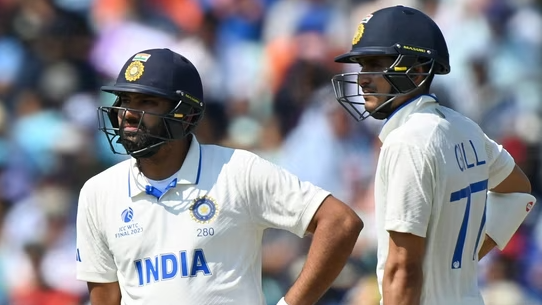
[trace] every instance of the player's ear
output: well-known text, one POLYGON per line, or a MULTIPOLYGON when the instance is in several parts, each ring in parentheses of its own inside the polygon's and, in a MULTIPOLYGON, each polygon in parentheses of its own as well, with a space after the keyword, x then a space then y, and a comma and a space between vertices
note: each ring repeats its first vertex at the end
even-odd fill
POLYGON ((427 79, 427 75, 423 75, 422 73, 426 73, 428 69, 423 63, 417 63, 413 68, 415 75, 414 73, 414 77, 411 77, 412 81, 417 85, 419 85, 426 77, 427 79))

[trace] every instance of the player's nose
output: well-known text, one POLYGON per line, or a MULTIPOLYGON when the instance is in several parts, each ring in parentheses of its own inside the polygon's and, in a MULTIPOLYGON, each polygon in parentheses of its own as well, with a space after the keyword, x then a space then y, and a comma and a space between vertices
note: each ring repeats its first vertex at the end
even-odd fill
POLYGON ((121 110, 119 110, 118 114, 119 124, 123 126, 126 125, 137 125, 140 120, 142 113, 141 111, 136 110, 128 108, 121 110))
POLYGON ((142 112, 136 109, 126 108, 126 109, 119 111, 119 115, 122 114, 125 118, 126 119, 138 119, 142 114, 142 112))
POLYGON ((372 76, 368 74, 358 74, 357 82, 360 87, 364 87, 368 85, 372 82, 372 76))

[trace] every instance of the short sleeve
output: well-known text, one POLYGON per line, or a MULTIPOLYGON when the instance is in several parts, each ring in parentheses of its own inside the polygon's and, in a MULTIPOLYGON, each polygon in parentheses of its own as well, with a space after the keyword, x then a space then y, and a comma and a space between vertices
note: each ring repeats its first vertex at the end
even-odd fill
POLYGON ((385 230, 413 234, 425 238, 429 222, 432 209, 434 182, 434 171, 424 152, 419 148, 415 146, 402 143, 397 143, 382 148, 380 161, 385 168, 381 171, 383 180, 385 187, 385 215, 384 226, 385 230))
POLYGON ((103 283, 114 282, 118 281, 117 274, 117 268, 112 254, 103 235, 96 219, 97 211, 95 196, 89 190, 87 184, 82 189, 79 197, 76 222, 76 228, 77 232, 76 243, 77 247, 76 252, 76 275, 77 279, 89 282, 103 283))
POLYGON ((289 231, 300 237, 304 236, 307 228, 314 215, 323 201, 330 193, 308 182, 302 181, 297 177, 284 169, 266 160, 255 155, 250 155, 247 163, 247 169, 246 182, 248 207, 253 221, 258 225, 265 228, 275 228, 289 231))
POLYGON ((489 175, 488 188, 491 189, 497 186, 510 175, 515 166, 515 162, 513 158, 506 149, 503 148, 503 146, 497 143, 485 135, 485 147, 488 158, 489 171, 489 175))

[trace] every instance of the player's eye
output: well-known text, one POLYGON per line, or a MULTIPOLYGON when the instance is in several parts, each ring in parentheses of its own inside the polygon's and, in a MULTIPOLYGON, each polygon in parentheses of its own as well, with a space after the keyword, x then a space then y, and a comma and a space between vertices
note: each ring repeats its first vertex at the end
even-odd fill
POLYGON ((142 103, 144 105, 154 106, 158 105, 158 102, 155 100, 143 100, 142 103))
POLYGON ((377 62, 370 62, 363 65, 361 71, 366 72, 380 72, 384 71, 385 67, 381 64, 377 62))

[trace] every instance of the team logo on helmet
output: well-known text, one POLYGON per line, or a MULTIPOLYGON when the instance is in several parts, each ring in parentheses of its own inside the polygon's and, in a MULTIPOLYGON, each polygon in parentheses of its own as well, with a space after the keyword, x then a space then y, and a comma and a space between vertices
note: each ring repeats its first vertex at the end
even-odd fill
POLYGON ((352 45, 354 45, 358 43, 362 37, 364 32, 364 23, 360 23, 357 28, 357 30, 354 36, 352 41, 352 45))
POLYGON ((144 66, 142 62, 140 61, 134 61, 126 68, 125 75, 125 79, 128 81, 132 82, 137 80, 143 75, 144 71, 144 66))
POLYGON ((151 56, 150 54, 142 53, 137 53, 132 60, 135 61, 139 61, 146 62, 151 56))
POLYGON ((216 202, 211 198, 207 196, 203 196, 195 199, 193 203, 189 209, 192 217, 196 222, 204 224, 209 223, 215 219, 218 214, 218 208, 216 202))
POLYGON ((373 16, 373 14, 370 14, 368 15, 361 20, 361 23, 368 23, 369 21, 373 16))
POLYGON ((352 41, 352 45, 354 45, 358 43, 362 37, 364 33, 364 28, 365 28, 364 24, 368 23, 369 21, 373 16, 373 14, 370 14, 368 15, 362 19, 358 26, 358 27, 352 41))

